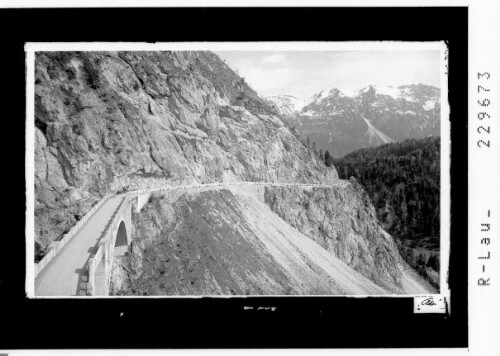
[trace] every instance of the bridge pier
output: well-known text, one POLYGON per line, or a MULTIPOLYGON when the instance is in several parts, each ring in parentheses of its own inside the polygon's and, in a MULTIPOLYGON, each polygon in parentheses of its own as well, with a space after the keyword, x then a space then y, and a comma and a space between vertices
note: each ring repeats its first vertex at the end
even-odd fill
POLYGON ((151 193, 147 192, 149 193, 138 194, 135 199, 136 199, 136 205, 135 203, 136 209, 134 210, 138 213, 140 213, 140 212, 144 206, 148 201, 151 194, 151 193))
POLYGON ((113 216, 101 238, 96 252, 89 261, 87 294, 92 295, 109 295, 110 289, 110 284, 114 258, 124 256, 127 252, 132 240, 131 232, 132 198, 126 195, 122 202, 113 216))

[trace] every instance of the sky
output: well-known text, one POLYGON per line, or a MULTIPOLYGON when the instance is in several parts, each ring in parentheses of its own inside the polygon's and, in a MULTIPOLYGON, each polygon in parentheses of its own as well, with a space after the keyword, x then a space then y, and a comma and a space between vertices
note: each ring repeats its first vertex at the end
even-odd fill
POLYGON ((369 85, 382 86, 397 86, 414 83, 422 83, 440 87, 440 52, 436 50, 408 51, 381 50, 375 51, 346 51, 215 51, 232 69, 237 71, 240 76, 244 77, 248 84, 262 96, 277 95, 292 95, 301 98, 306 98, 325 89, 334 87, 340 89, 357 90, 369 85))

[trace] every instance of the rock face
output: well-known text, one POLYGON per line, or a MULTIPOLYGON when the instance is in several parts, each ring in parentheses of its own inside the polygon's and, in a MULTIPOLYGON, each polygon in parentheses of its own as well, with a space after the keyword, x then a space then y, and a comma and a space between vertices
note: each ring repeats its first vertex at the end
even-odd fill
POLYGON ((364 147, 374 147, 386 143, 404 140, 410 138, 422 138, 440 135, 440 89, 431 86, 422 84, 413 84, 396 87, 377 87, 371 86, 355 91, 340 90, 335 88, 325 90, 307 99, 301 99, 285 95, 265 98, 282 114, 285 121, 291 126, 296 128, 304 141, 308 136, 311 143, 316 142, 317 149, 328 150, 333 157, 339 157, 364 147))
POLYGON ((48 243, 62 235, 104 195, 111 192, 148 186, 153 183, 180 184, 191 182, 259 181, 302 182, 329 182, 337 178, 336 170, 319 164, 316 159, 283 124, 275 110, 257 96, 252 89, 212 52, 43 52, 37 54, 35 66, 35 226, 37 246, 40 257, 48 243))
POLYGON ((112 275, 113 294, 124 295, 325 295, 336 295, 428 293, 433 291, 432 287, 417 278, 400 259, 391 236, 381 229, 375 217, 373 208, 360 186, 354 182, 346 182, 334 187, 314 187, 266 186, 261 192, 243 187, 223 188, 219 190, 189 190, 182 192, 155 193, 139 214, 133 216, 134 237, 129 255, 114 268, 112 275))
POLYGON ((271 187, 266 187, 265 200, 271 210, 292 226, 310 238, 352 268, 380 286, 396 293, 401 293, 401 280, 402 272, 400 268, 401 259, 392 237, 381 228, 376 217, 376 212, 369 198, 360 185, 353 179, 348 185, 329 188, 314 188, 307 190, 295 188, 271 187))
POLYGON ((378 286, 333 256, 316 243, 270 211, 266 205, 253 197, 237 191, 224 189, 219 191, 191 192, 175 195, 154 195, 141 213, 133 218, 135 233, 133 245, 127 261, 114 271, 114 293, 124 295, 257 295, 318 294, 322 295, 361 294, 385 294, 392 291, 378 286))

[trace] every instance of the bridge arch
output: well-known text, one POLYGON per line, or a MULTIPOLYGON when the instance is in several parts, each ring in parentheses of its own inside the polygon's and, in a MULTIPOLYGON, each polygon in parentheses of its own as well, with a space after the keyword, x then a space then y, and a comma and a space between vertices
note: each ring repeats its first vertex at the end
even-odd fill
POLYGON ((120 256, 124 256, 126 253, 128 249, 129 233, 131 232, 127 231, 127 227, 124 220, 121 220, 121 221, 117 230, 115 239, 114 248, 114 256, 118 257, 120 256))

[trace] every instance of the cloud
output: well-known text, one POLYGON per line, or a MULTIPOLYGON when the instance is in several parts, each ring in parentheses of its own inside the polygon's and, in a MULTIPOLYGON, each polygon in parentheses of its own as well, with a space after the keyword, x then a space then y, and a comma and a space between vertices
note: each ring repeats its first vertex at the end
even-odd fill
POLYGON ((313 52, 305 51, 270 52, 260 51, 225 51, 218 54, 227 59, 232 68, 237 69, 253 89, 263 96, 272 95, 287 94, 305 98, 319 92, 324 89, 333 87, 345 89, 360 89, 369 85, 386 85, 397 86, 414 82, 419 82, 439 86, 439 65, 440 55, 438 51, 317 51, 313 52))
POLYGON ((240 66, 239 71, 241 76, 245 78, 252 88, 256 90, 261 95, 270 95, 276 92, 282 93, 286 93, 291 85, 292 86, 297 75, 290 68, 278 68, 267 70, 257 66, 240 66))
POLYGON ((286 60, 286 55, 276 54, 275 55, 271 55, 263 58, 262 61, 266 63, 280 63, 286 60))

